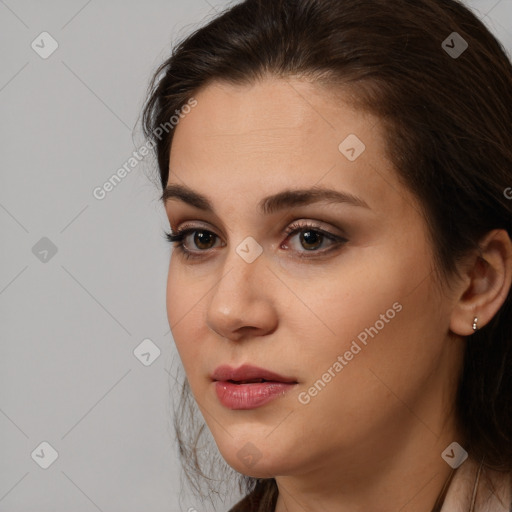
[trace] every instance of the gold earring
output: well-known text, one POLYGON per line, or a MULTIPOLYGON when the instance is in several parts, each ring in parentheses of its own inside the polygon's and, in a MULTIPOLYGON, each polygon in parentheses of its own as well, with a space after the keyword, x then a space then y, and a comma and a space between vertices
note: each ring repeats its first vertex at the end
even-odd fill
POLYGON ((475 315, 473 322, 473 326, 472 324, 473 331, 476 331, 478 329, 477 326, 477 322, 478 320, 476 316, 475 315))

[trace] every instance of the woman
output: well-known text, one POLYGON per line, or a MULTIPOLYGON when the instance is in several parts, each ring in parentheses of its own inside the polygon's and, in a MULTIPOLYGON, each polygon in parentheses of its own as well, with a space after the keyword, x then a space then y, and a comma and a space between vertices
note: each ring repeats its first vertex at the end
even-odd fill
POLYGON ((512 241, 512 66, 500 44, 468 9, 455 0, 246 0, 226 11, 180 43, 154 76, 144 114, 145 134, 155 146, 173 250, 168 276, 167 305, 170 326, 186 375, 181 406, 175 421, 185 468, 202 476, 200 439, 205 424, 181 426, 190 407, 190 390, 223 459, 237 472, 244 497, 231 511, 285 512, 310 511, 512 511, 512 241))

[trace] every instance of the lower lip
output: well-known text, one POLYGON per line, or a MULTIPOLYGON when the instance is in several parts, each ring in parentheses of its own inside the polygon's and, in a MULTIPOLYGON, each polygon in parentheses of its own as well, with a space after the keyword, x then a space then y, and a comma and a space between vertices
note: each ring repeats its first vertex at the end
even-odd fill
POLYGON ((227 381, 216 381, 215 386, 217 395, 222 405, 230 409, 251 409, 259 407, 283 395, 297 384, 295 383, 271 382, 237 384, 227 381))

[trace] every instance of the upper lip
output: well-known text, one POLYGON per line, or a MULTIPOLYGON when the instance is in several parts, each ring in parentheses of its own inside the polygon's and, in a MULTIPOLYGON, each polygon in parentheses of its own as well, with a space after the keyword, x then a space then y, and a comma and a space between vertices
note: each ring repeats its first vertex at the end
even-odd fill
POLYGON ((269 381, 296 383, 297 381, 293 378, 283 376, 269 370, 249 365, 243 365, 237 368, 233 368, 227 365, 221 365, 215 369, 212 375, 212 379, 215 381, 226 381, 231 380, 236 381, 240 381, 256 379, 263 379, 269 381))

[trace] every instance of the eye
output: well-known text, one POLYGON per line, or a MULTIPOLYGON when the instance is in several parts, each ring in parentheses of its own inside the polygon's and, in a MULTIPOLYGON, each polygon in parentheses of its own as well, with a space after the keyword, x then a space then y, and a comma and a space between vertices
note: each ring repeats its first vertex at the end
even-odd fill
POLYGON ((205 229, 193 228, 186 228, 184 229, 178 230, 174 233, 165 233, 167 240, 173 244, 175 249, 176 249, 187 259, 201 257, 201 256, 195 254, 195 251, 188 250, 188 244, 184 243, 190 234, 195 234, 193 241, 195 245, 201 249, 199 252, 204 252, 213 247, 212 242, 214 242, 217 235, 205 229))
MULTIPOLYGON (((297 240, 298 244, 308 252, 324 254, 332 249, 319 251, 317 249, 321 247, 327 239, 330 243, 331 247, 335 248, 348 241, 348 240, 323 229, 311 223, 306 222, 304 223, 294 223, 286 229, 287 240, 291 238, 296 234, 300 234, 297 240)), ((280 246, 286 248, 289 246, 285 243, 280 246)), ((311 256, 301 255, 302 258, 316 256, 311 256)), ((294 252, 303 253, 299 249, 294 252)))
MULTIPOLYGON (((347 239, 327 231, 313 224, 305 222, 300 223, 298 222, 291 225, 286 229, 284 235, 287 237, 280 247, 286 249, 289 247, 288 240, 297 234, 301 234, 298 240, 298 244, 293 244, 296 248, 292 252, 297 253, 300 258, 310 258, 319 257, 349 241, 347 239), (327 239, 331 247, 328 249, 319 250, 327 239), (301 246, 305 251, 300 250, 301 246), (305 253, 311 253, 309 256, 305 253)), ((203 258, 206 257, 200 253, 208 253, 215 246, 215 242, 218 236, 212 232, 203 228, 195 227, 189 227, 178 230, 174 233, 165 233, 167 240, 173 244, 175 249, 178 249, 179 253, 187 259, 203 258), (195 235, 192 238, 193 245, 200 250, 191 250, 188 243, 184 243, 191 235, 195 235)))

